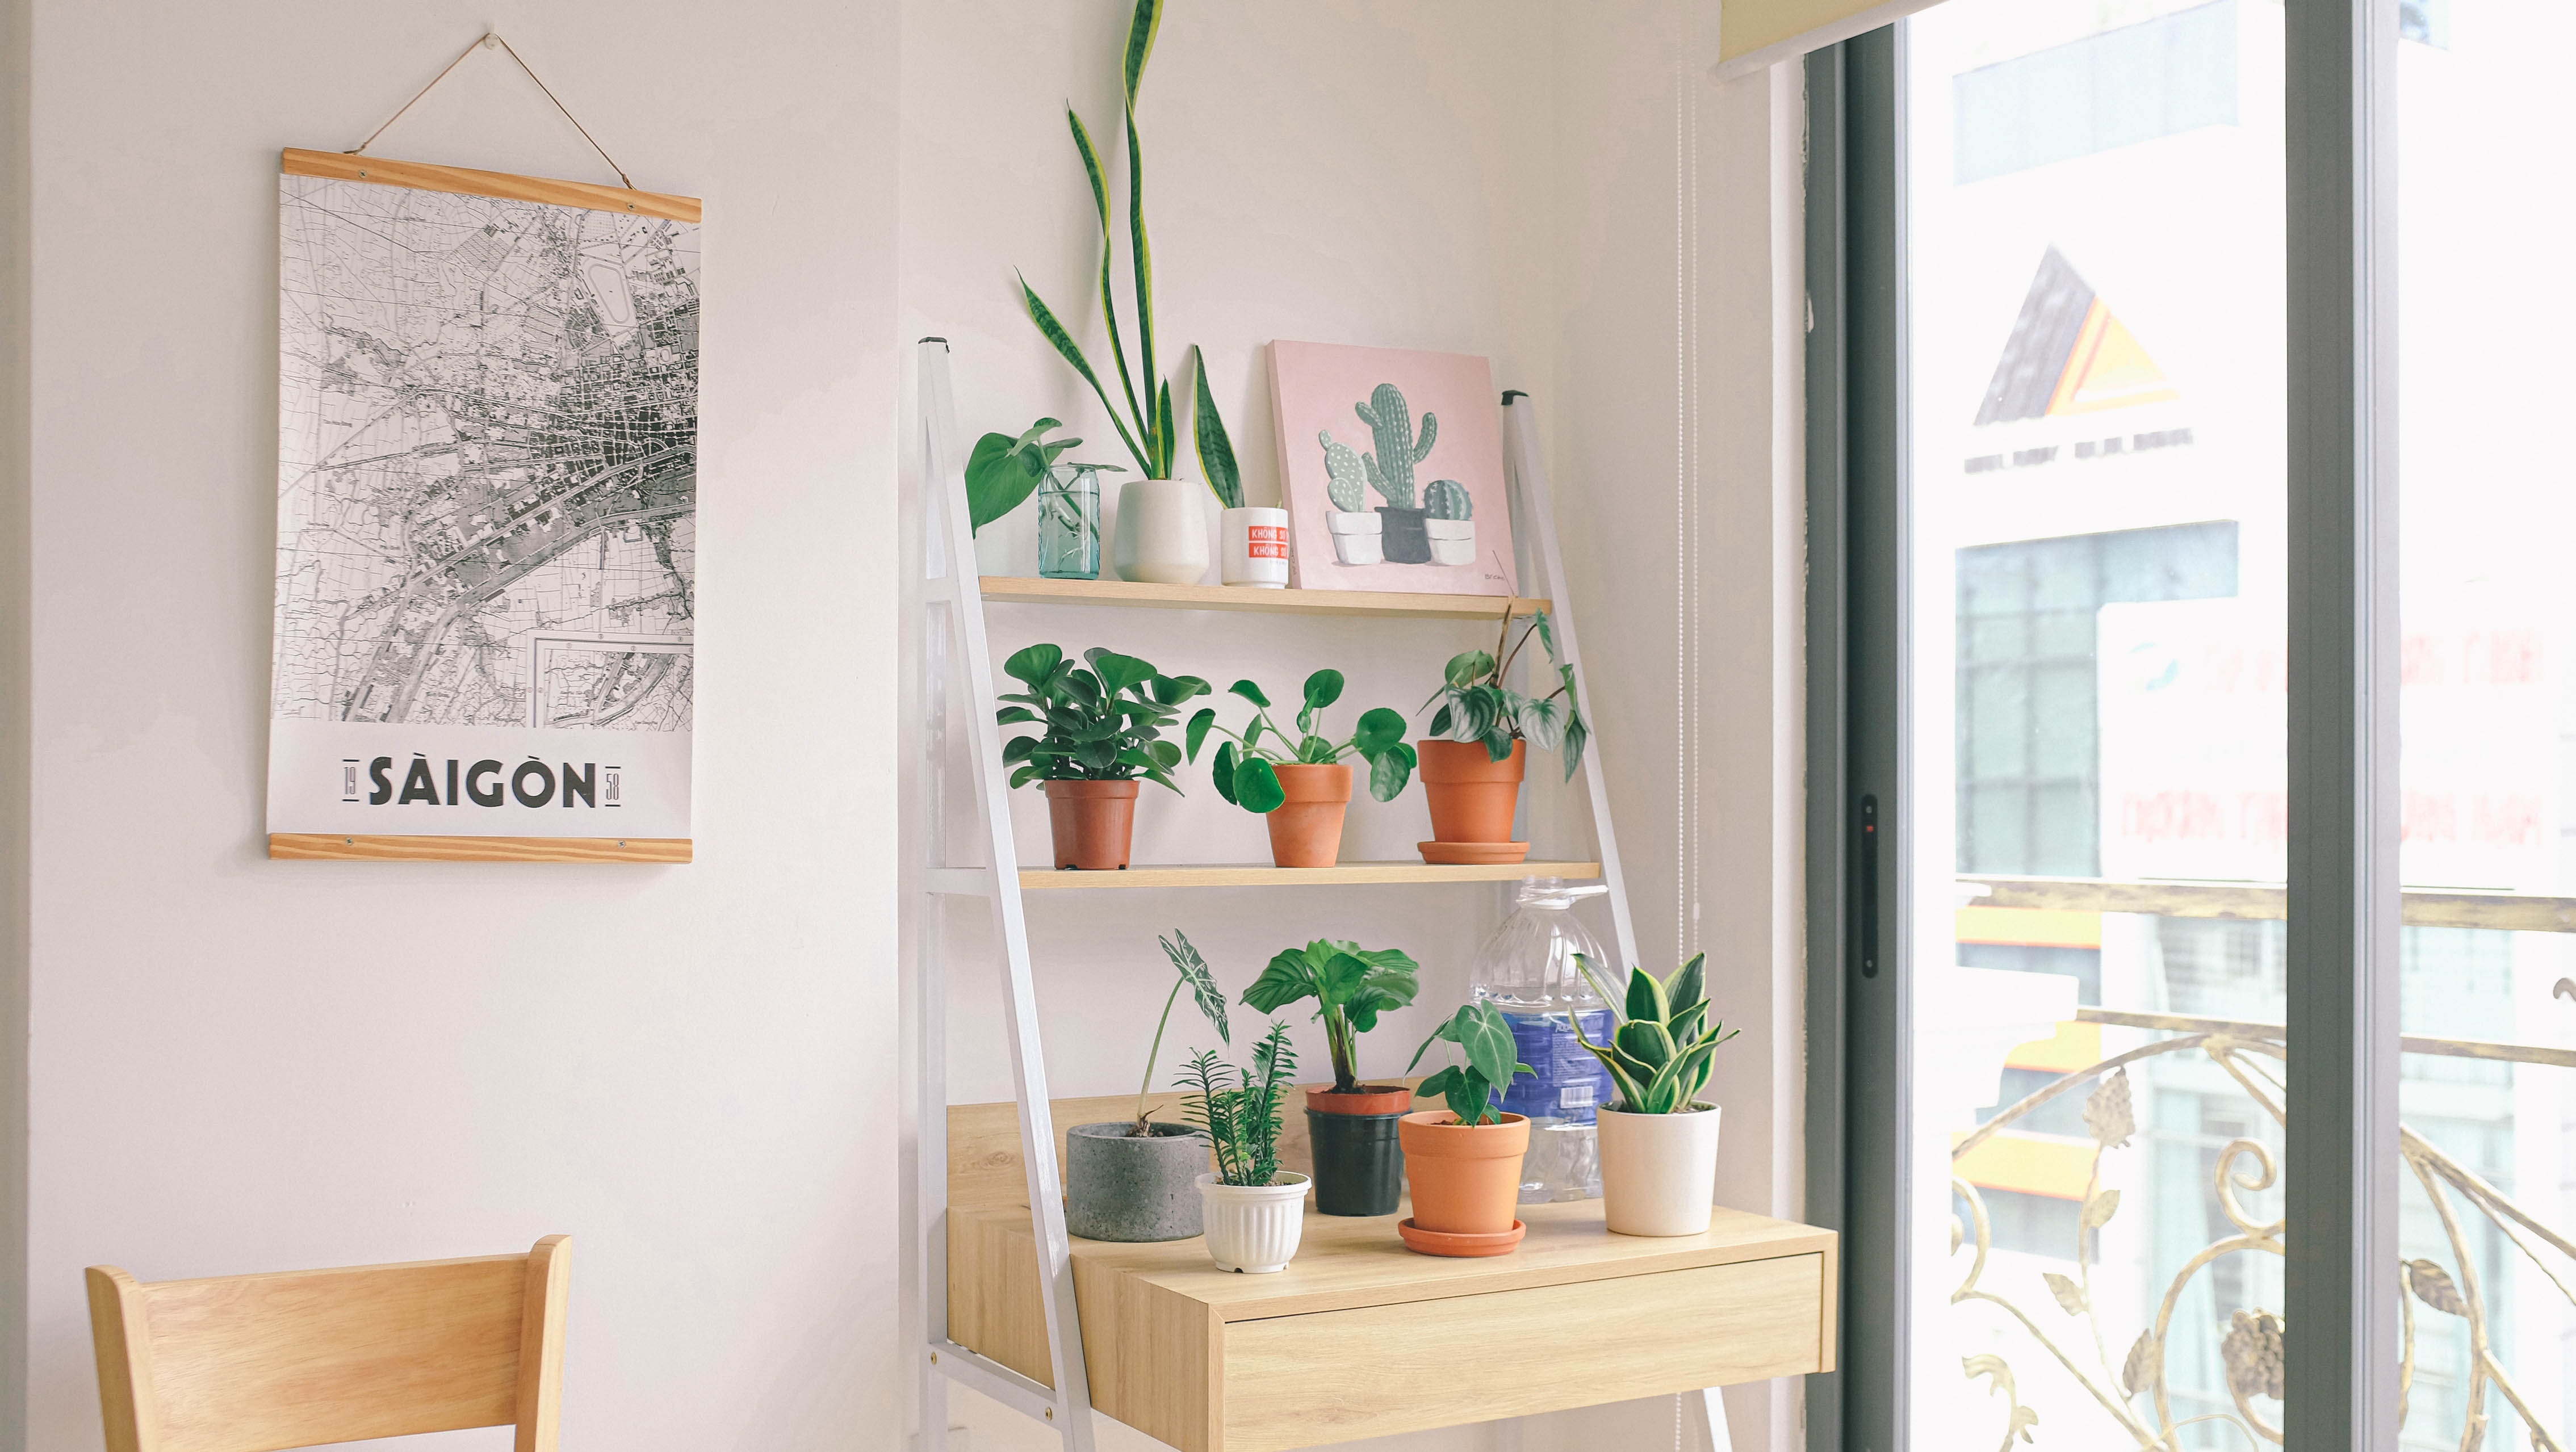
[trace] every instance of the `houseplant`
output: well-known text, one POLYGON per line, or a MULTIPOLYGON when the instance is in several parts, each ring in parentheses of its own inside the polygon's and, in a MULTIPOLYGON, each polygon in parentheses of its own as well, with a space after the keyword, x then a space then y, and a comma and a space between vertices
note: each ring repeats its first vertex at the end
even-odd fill
POLYGON ((1511 639, 1512 614, 1506 604, 1495 651, 1465 651, 1446 663, 1443 682, 1424 705, 1439 704, 1427 727, 1431 738, 1416 743, 1435 839, 1419 845, 1426 863, 1518 862, 1526 856, 1530 844, 1512 841, 1511 830, 1529 743, 1561 753, 1567 780, 1579 766, 1590 732, 1574 687, 1573 667, 1557 660, 1552 626, 1546 611, 1536 612, 1516 642, 1511 639), (1508 670, 1534 635, 1546 648, 1560 684, 1544 696, 1528 696, 1506 685, 1508 670))
POLYGON ((1498 1008, 1478 999, 1463 1006, 1416 1050, 1415 1065, 1437 1041, 1455 1045, 1461 1058, 1421 1083, 1418 1094, 1446 1099, 1448 1108, 1407 1113, 1398 1126, 1415 1213, 1397 1226, 1409 1248, 1433 1255, 1472 1256, 1504 1254, 1518 1244, 1526 1229, 1514 1214, 1531 1127, 1525 1116, 1501 1112, 1494 1100, 1514 1077, 1536 1072, 1517 1059, 1512 1031, 1498 1008))
POLYGON ((1133 1119, 1072 1126, 1067 1132, 1065 1171, 1067 1228, 1075 1236, 1105 1241, 1146 1242, 1183 1239, 1202 1234, 1202 1203, 1195 1184, 1208 1163, 1207 1145, 1192 1125, 1150 1121, 1147 1102, 1163 1036, 1183 987, 1225 1043, 1231 1044, 1224 997, 1199 952, 1177 929, 1170 939, 1157 939, 1177 974, 1157 1025, 1133 1119))
POLYGON ((1256 708, 1241 735, 1217 725, 1213 706, 1194 714, 1186 730, 1187 757, 1193 763, 1211 729, 1232 739, 1218 744, 1211 769, 1216 789, 1226 801, 1267 817, 1275 865, 1282 867, 1331 867, 1337 860, 1342 824, 1351 794, 1351 770, 1344 759, 1355 755, 1370 764, 1370 792, 1380 802, 1393 799, 1410 779, 1415 751, 1403 741, 1405 720, 1393 711, 1379 707, 1362 713, 1353 736, 1338 743, 1314 732, 1316 714, 1339 699, 1345 682, 1341 672, 1325 669, 1306 679, 1294 737, 1279 728, 1268 715, 1270 701, 1254 682, 1239 679, 1228 690, 1256 708))
POLYGON ((1218 1169, 1198 1176, 1208 1252, 1220 1269, 1269 1274, 1284 1269, 1301 1240, 1303 1201, 1309 1177, 1278 1168, 1281 1109, 1296 1063, 1286 1024, 1274 1023, 1254 1050, 1250 1069, 1230 1069, 1211 1051, 1200 1051, 1184 1067, 1178 1084, 1195 1093, 1187 1112, 1212 1145, 1218 1169))
POLYGON ((1350 941, 1317 940, 1276 954, 1241 1000, 1266 1014, 1311 997, 1317 1002, 1316 1016, 1324 1021, 1334 1076, 1333 1084, 1305 1091, 1318 1212, 1329 1215, 1372 1216, 1393 1213, 1402 1194, 1403 1163, 1396 1123, 1410 1107, 1413 1093, 1404 1085, 1361 1085, 1356 1073, 1355 1037, 1374 1028, 1381 1013, 1411 1004, 1418 990, 1416 963, 1400 950, 1367 950, 1350 941))
POLYGON ((1004 695, 996 719, 1001 725, 1037 724, 1042 735, 1013 737, 1003 748, 1004 763, 1013 767, 1012 788, 1040 780, 1048 797, 1056 867, 1121 870, 1128 865, 1139 778, 1181 791, 1169 773, 1182 760, 1179 748, 1159 737, 1184 701, 1209 692, 1208 682, 1192 676, 1164 677, 1148 662, 1095 647, 1084 654, 1089 670, 1071 663, 1058 645, 1040 644, 1027 647, 1008 658, 1003 670, 1028 689, 1004 695))
MULTIPOLYGON (((1113 285, 1113 224, 1107 179, 1087 128, 1070 105, 1065 114, 1094 198, 1102 248, 1098 279, 1101 309, 1126 408, 1122 416, 1080 346, 1024 277, 1020 281, 1025 309, 1039 332, 1093 390, 1137 463, 1143 477, 1125 484, 1119 500, 1115 559, 1121 574, 1128 579, 1175 584, 1197 584, 1208 566, 1206 521, 1200 486, 1175 474, 1180 426, 1168 382, 1159 375, 1155 342, 1151 255, 1142 208, 1142 161, 1135 109, 1141 78, 1158 32, 1163 0, 1136 0, 1122 60, 1127 169, 1127 215, 1139 362, 1132 371, 1120 327, 1113 285)), ((1243 507, 1239 471, 1207 380, 1203 360, 1194 358, 1194 441, 1206 489, 1227 510, 1243 507)))
POLYGON ((1697 1098, 1711 1074, 1714 1049, 1736 1034, 1709 1018, 1702 953, 1661 981, 1641 969, 1632 970, 1624 995, 1612 995, 1581 956, 1577 967, 1620 1012, 1607 1044, 1591 1043, 1576 1022, 1577 1039, 1609 1070, 1618 1102, 1600 1108, 1598 1129, 1606 1223, 1612 1232, 1644 1236, 1676 1236, 1703 1233, 1711 1222, 1720 1108, 1697 1098))

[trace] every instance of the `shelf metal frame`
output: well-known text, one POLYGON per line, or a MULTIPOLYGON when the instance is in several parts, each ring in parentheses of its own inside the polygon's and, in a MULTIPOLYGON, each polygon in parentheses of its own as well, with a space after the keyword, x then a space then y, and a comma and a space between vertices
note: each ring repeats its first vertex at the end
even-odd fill
MULTIPOLYGON (((918 686, 923 718, 923 823, 907 866, 924 911, 915 924, 916 1205, 914 1263, 921 1274, 918 1335, 919 1452, 947 1452, 949 1385, 967 1386, 1049 1426, 1067 1452, 1093 1452, 1093 1417, 1047 1086, 1018 860, 1008 809, 984 608, 986 600, 1160 608, 1237 609, 1385 617, 1494 618, 1506 602, 1463 605, 1451 597, 1376 595, 1340 600, 1302 598, 1331 592, 1209 591, 1202 587, 1140 587, 1114 581, 1085 590, 1064 582, 987 584, 977 571, 946 341, 927 337, 916 346, 922 488, 918 686), (942 904, 955 896, 987 902, 1002 949, 1003 999, 1053 1385, 1043 1385, 948 1339, 947 1303, 946 971, 942 904), (963 736, 983 865, 954 866, 946 824, 950 732, 963 736)), ((1546 598, 1510 601, 1515 616, 1550 608, 1559 659, 1572 668, 1577 696, 1590 702, 1535 417, 1525 393, 1503 394, 1505 473, 1516 528, 1548 591, 1546 598)), ((1612 825, 1602 746, 1597 737, 1584 755, 1585 787, 1619 955, 1626 963, 1640 962, 1612 825)), ((1732 1449, 1722 1404, 1714 1388, 1685 1399, 1712 1452, 1732 1449)), ((1506 1422, 1498 1446, 1517 1452, 1519 1426, 1506 1422)), ((1277 885, 1337 885, 1282 871, 1277 885)), ((1254 874, 1213 869, 1229 887, 1254 874)), ((1377 880, 1442 880, 1430 875, 1402 874, 1377 880)))

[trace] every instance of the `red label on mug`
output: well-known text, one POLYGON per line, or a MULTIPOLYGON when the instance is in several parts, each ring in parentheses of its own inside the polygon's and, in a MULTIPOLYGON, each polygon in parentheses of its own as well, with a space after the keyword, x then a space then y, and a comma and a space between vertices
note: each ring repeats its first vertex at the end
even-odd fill
POLYGON ((1254 559, 1288 559, 1288 530, 1285 526, 1262 525, 1248 525, 1247 530, 1247 556, 1254 559))

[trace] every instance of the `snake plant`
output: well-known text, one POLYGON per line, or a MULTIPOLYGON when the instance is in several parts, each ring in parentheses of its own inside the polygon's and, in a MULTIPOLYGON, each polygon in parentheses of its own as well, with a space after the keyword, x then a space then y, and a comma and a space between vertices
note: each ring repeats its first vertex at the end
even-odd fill
POLYGON ((1665 1114, 1691 1111, 1710 1076, 1715 1048, 1738 1033, 1710 1020, 1705 992, 1703 952, 1660 981, 1642 969, 1633 969, 1623 998, 1612 995, 1595 975, 1586 955, 1576 954, 1577 969, 1602 997, 1621 1006, 1621 1019, 1604 1045, 1585 1038, 1579 1014, 1571 1016, 1578 1041, 1607 1067, 1621 1099, 1616 1108, 1629 1113, 1665 1114))
MULTIPOLYGON (((1122 62, 1127 161, 1127 212, 1139 365, 1131 371, 1114 296, 1112 211, 1107 180, 1091 135, 1078 114, 1068 104, 1067 121, 1087 176, 1100 225, 1101 257, 1098 279, 1102 315, 1126 407, 1123 417, 1081 347, 1056 314, 1022 277, 1023 303, 1035 327, 1096 394, 1147 479, 1173 478, 1180 427, 1168 382, 1159 376, 1155 340, 1151 254, 1142 208, 1142 160, 1136 113, 1138 89, 1159 28, 1163 0, 1136 0, 1122 62)), ((1242 506, 1240 473, 1210 389, 1203 359, 1193 345, 1195 448, 1206 484, 1226 508, 1242 506)))

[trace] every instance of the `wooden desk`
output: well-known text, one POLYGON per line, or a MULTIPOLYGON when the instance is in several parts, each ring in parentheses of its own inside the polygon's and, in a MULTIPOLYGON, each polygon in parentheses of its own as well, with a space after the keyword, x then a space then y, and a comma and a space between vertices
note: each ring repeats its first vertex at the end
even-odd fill
MULTIPOLYGON (((1708 1233, 1669 1239, 1611 1235, 1597 1201, 1520 1207, 1529 1234, 1514 1254, 1474 1260, 1419 1256, 1401 1245, 1392 1218, 1307 1217, 1298 1257, 1279 1275, 1219 1272, 1198 1239, 1142 1245, 1073 1240, 1074 1274, 1095 1409, 1186 1452, 1268 1452, 1832 1369, 1838 1245, 1832 1232, 1720 1208, 1708 1233)), ((1037 1286, 1035 1241, 1025 1204, 952 1204, 949 1219, 949 1337, 1041 1383, 1052 1383, 1037 1286)), ((955 1106, 951 1126, 973 1128, 951 1146, 968 1151, 1001 1106, 955 1106)), ((1092 1101, 1055 1105, 1057 1124, 1105 1117, 1092 1101)))

